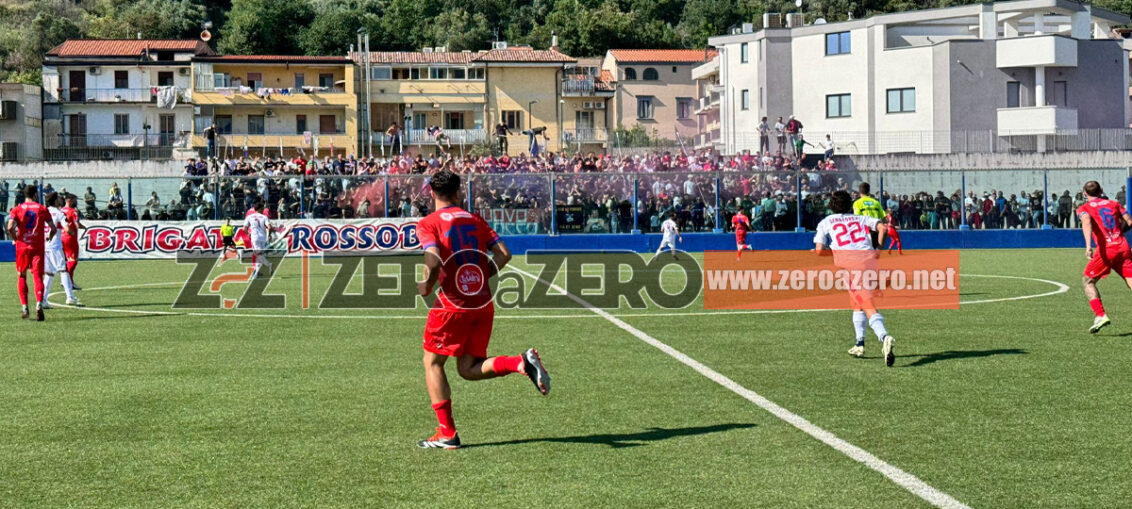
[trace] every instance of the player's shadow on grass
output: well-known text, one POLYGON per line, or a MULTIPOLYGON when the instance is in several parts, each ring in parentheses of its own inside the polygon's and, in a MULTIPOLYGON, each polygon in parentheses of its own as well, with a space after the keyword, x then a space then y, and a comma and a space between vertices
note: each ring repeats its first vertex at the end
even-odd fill
POLYGON ((920 357, 915 361, 902 367, 916 367, 943 361, 988 357, 1000 355, 1010 355, 1027 354, 1026 350, 1018 349, 993 349, 991 350, 951 350, 927 354, 897 355, 898 358, 920 357))
POLYGON ((680 428, 651 428, 645 431, 630 433, 618 433, 522 439, 506 441, 471 444, 467 444, 463 448, 476 447, 516 445, 539 443, 569 443, 606 445, 613 448, 635 447, 676 437, 700 435, 756 427, 751 423, 746 424, 731 423, 706 426, 700 426, 680 428))

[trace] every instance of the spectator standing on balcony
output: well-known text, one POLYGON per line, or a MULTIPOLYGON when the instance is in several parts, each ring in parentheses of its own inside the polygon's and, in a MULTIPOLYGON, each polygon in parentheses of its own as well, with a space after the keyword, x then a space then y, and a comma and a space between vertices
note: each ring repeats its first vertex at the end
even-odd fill
POLYGON ((787 137, 787 141, 792 145, 796 145, 796 140, 800 135, 804 125, 791 114, 785 126, 785 130, 787 137))
POLYGON ((835 146, 830 134, 827 134, 824 140, 819 143, 823 151, 825 160, 831 160, 834 153, 835 146))
POLYGON ((762 117, 758 128, 760 139, 759 150, 759 154, 768 152, 770 148, 769 141, 770 128, 767 117, 762 117))
POLYGON ((217 155, 216 148, 216 143, 217 127, 215 123, 211 123, 204 131, 204 135, 206 140, 206 157, 211 159, 217 155))
POLYGON ((391 154, 398 155, 402 153, 402 135, 400 125, 396 122, 392 122, 385 132, 386 137, 389 139, 391 150, 391 154))
POLYGON ((507 137, 512 133, 506 124, 501 122, 495 126, 495 135, 497 143, 497 146, 501 154, 507 154, 509 146, 507 137))
POLYGON ((783 122, 783 117, 778 116, 774 128, 778 146, 778 154, 785 154, 787 151, 787 144, 785 130, 785 125, 783 122))

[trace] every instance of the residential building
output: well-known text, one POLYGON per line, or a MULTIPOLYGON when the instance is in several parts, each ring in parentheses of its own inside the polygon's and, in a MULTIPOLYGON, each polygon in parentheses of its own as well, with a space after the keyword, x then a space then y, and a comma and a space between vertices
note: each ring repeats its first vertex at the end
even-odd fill
POLYGON ((43 159, 42 112, 42 89, 38 86, 15 83, 2 83, 0 87, 0 161, 10 162, 34 161, 43 159))
MULTIPOLYGON (((722 86, 721 135, 724 154, 759 148, 757 126, 761 117, 795 116, 805 125, 804 132, 814 142, 831 133, 839 153, 941 153, 996 150, 1048 150, 1066 142, 1067 137, 1079 141, 1087 130, 1101 139, 1112 130, 1129 126, 1129 55, 1121 40, 1113 39, 1111 27, 1129 23, 1128 16, 1086 4, 1064 0, 1020 0, 880 15, 846 22, 805 24, 799 15, 766 14, 761 31, 748 24, 728 34, 711 38, 708 42, 719 49, 719 79, 722 86)), ((1122 135, 1112 148, 1125 148, 1122 135)))
POLYGON ((693 69, 692 76, 697 82, 697 97, 694 111, 697 121, 697 133, 694 143, 694 149, 699 150, 710 149, 717 152, 723 150, 720 117, 720 111, 721 97, 723 88, 719 81, 719 59, 717 54, 709 61, 693 69))
POLYGON ((708 49, 612 49, 607 51, 602 63, 602 69, 610 73, 616 85, 616 93, 612 102, 614 123, 620 129, 628 130, 638 126, 655 138, 670 139, 683 138, 690 144, 699 131, 695 113, 699 90, 692 73, 692 69, 715 57, 715 51, 708 49))
POLYGON ((357 153, 357 96, 355 92, 354 66, 347 57, 264 55, 210 55, 193 58, 193 101, 196 106, 192 145, 201 154, 207 153, 206 128, 216 125, 216 151, 218 155, 285 156, 300 154, 309 157, 357 153))
POLYGON ((70 39, 46 53, 42 70, 43 82, 44 154, 46 159, 125 159, 170 157, 174 146, 186 146, 188 133, 192 130, 193 108, 186 93, 191 87, 190 67, 193 57, 214 55, 213 51, 201 40, 108 39, 104 40, 70 39))
POLYGON ((611 104, 615 91, 611 73, 601 68, 602 60, 597 58, 581 58, 574 65, 568 64, 564 67, 559 89, 563 129, 562 134, 563 148, 568 151, 579 152, 602 152, 610 148, 615 142, 610 131, 612 110, 611 104))

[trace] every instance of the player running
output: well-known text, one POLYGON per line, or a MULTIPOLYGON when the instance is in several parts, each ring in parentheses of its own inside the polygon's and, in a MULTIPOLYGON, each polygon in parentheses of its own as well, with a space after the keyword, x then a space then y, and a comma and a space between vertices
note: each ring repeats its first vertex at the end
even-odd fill
POLYGON ((903 255, 902 248, 902 244, 901 239, 891 213, 889 210, 885 217, 886 234, 890 239, 890 243, 888 248, 888 252, 891 253, 893 248, 897 249, 899 254, 903 255))
POLYGON ((273 270, 273 266, 264 254, 267 248, 269 232, 271 225, 269 218, 263 213, 264 201, 262 197, 258 197, 254 200, 252 208, 247 211, 244 225, 245 231, 250 239, 252 255, 253 271, 253 279, 269 275, 273 270), (263 267, 267 267, 268 272, 263 274, 263 267))
POLYGON ((682 241, 682 237, 680 234, 676 220, 676 213, 670 211, 669 218, 664 221, 661 226, 661 230, 663 234, 662 240, 653 258, 659 256, 665 247, 669 247, 674 259, 678 259, 676 252, 676 244, 677 240, 682 241))
POLYGON ((1096 318, 1088 331, 1094 334, 1111 323, 1104 309, 1096 283, 1115 269, 1124 279, 1132 290, 1132 252, 1123 233, 1132 225, 1132 218, 1122 205, 1103 196, 1103 191, 1098 181, 1088 181, 1082 189, 1088 201, 1077 208, 1076 212, 1081 221, 1088 262, 1083 273, 1084 290, 1096 318))
MULTIPOLYGON (((70 306, 82 306, 75 296, 71 279, 68 272, 62 237, 62 235, 56 235, 45 242, 45 271, 46 275, 43 294, 39 304, 42 309, 52 309, 47 299, 51 292, 55 276, 60 276, 66 295, 66 304, 70 306)), ((69 221, 60 206, 64 204, 62 198, 57 192, 50 192, 45 199, 52 223, 61 232, 67 231, 69 221)))
POLYGON ((439 424, 434 435, 417 443, 422 448, 457 449, 461 444, 453 419, 450 389, 445 371, 445 362, 455 356, 459 375, 470 382, 519 373, 525 373, 542 395, 550 392, 550 378, 535 349, 528 349, 522 355, 487 357, 487 351, 493 324, 494 307, 488 279, 504 267, 511 258, 511 252, 481 217, 460 208, 457 204, 462 203, 460 177, 446 169, 435 173, 429 180, 436 210, 417 224, 417 235, 425 253, 426 279, 417 283, 420 296, 428 296, 439 283, 440 289, 428 316, 423 336, 425 378, 429 396, 439 424))
POLYGON ((748 218, 740 208, 732 218, 732 225, 735 231, 737 247, 737 260, 741 260, 741 255, 744 250, 754 250, 747 242, 746 239, 747 234, 751 229, 750 223, 748 218))
POLYGON ((79 257, 79 230, 87 228, 82 223, 76 208, 77 204, 77 196, 68 193, 65 198, 65 205, 61 210, 66 218, 66 227, 62 229, 61 233, 62 237, 63 251, 66 261, 66 271, 70 279, 73 290, 82 290, 76 283, 75 285, 74 275, 79 257))
MULTIPOLYGON (((875 251, 869 234, 876 232, 881 243, 884 239, 886 227, 881 221, 874 217, 850 214, 852 197, 845 191, 837 191, 832 194, 829 207, 833 213, 818 224, 814 242, 816 251, 820 256, 827 245, 833 250, 835 264, 843 268, 875 268, 875 251)), ((850 355, 862 357, 865 349, 866 325, 870 326, 882 344, 882 353, 887 367, 894 364, 894 339, 886 330, 883 317, 874 307, 869 289, 850 289, 850 295, 854 310, 852 319, 856 335, 856 345, 848 351, 850 355)))
POLYGON ((26 275, 30 269, 32 275, 36 300, 36 321, 45 321, 42 305, 44 287, 43 283, 44 265, 45 233, 48 240, 53 239, 57 234, 57 227, 50 219, 48 209, 38 202, 38 188, 35 184, 24 187, 25 201, 12 209, 6 226, 10 238, 15 239, 18 293, 22 307, 21 319, 27 319, 29 315, 26 275))

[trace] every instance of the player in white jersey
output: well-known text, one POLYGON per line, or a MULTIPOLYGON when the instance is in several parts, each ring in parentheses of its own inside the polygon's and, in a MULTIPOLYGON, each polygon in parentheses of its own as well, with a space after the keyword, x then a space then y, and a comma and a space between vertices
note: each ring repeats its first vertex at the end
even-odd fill
POLYGON ((262 270, 265 265, 269 271, 273 269, 265 254, 267 247, 271 226, 269 218, 264 213, 264 202, 262 198, 256 198, 251 209, 246 213, 244 228, 250 240, 251 246, 253 267, 254 267, 253 277, 259 277, 263 276, 262 270))
MULTIPOLYGON (((74 294, 73 284, 67 269, 67 264, 62 242, 61 235, 55 235, 45 243, 44 262, 44 270, 45 276, 43 298, 39 306, 43 309, 51 309, 47 299, 52 287, 56 275, 60 276, 66 295, 66 305, 81 306, 74 294)), ((61 208, 64 203, 63 197, 55 192, 47 194, 45 199, 50 215, 50 221, 55 224, 59 231, 65 231, 68 223, 67 218, 61 208)))
POLYGON ((682 241, 678 226, 675 220, 676 216, 675 212, 670 212, 669 218, 664 221, 661 226, 661 230, 663 235, 660 245, 654 256, 659 256, 666 246, 668 247, 674 258, 678 259, 676 252, 676 243, 678 239, 682 241))
MULTIPOLYGON (((814 242, 816 251, 820 256, 827 246, 833 251, 835 266, 848 269, 876 269, 876 252, 873 247, 872 232, 877 232, 879 245, 883 245, 886 227, 881 220, 872 217, 852 215, 852 197, 845 191, 835 191, 831 197, 829 207, 833 213, 818 224, 814 242)), ((871 290, 863 288, 850 288, 850 294, 853 305, 853 322, 856 335, 856 345, 849 350, 849 355, 863 357, 867 323, 882 343, 882 352, 886 366, 893 366, 895 358, 893 347, 894 339, 886 330, 883 317, 873 306, 871 290)))

